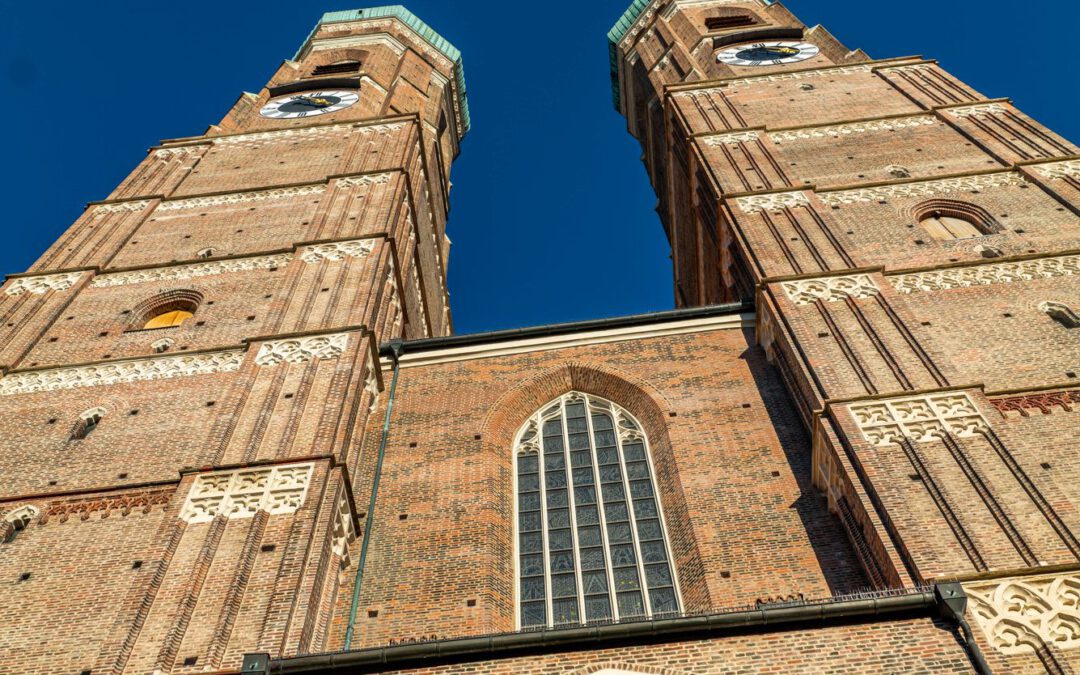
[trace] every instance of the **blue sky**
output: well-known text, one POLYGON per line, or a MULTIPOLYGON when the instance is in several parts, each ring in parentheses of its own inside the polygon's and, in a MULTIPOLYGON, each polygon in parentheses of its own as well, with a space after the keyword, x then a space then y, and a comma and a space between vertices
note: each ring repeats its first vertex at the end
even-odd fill
MULTIPOLYGON (((605 34, 630 0, 583 0, 572 3, 509 3, 490 0, 412 0, 406 5, 463 51, 474 127, 453 170, 450 288, 457 332, 463 333, 659 310, 673 307, 669 251, 653 207, 656 201, 639 160, 640 150, 610 103, 605 34)), ((195 135, 219 120, 241 91, 258 91, 282 60, 292 55, 323 11, 371 6, 352 1, 174 2, 119 1, 40 3, 0 1, 0 88, 9 132, 2 172, 5 246, 0 251, 0 273, 22 272, 80 213, 86 201, 102 199, 159 139, 195 135)), ((789 0, 786 5, 808 24, 822 23, 850 48, 860 47, 876 58, 918 54, 940 60, 947 69, 990 97, 1011 96, 1024 111, 1071 139, 1080 140, 1077 58, 1068 32, 1047 35, 1047 21, 1070 28, 1080 22, 1080 5, 1074 0, 1046 0, 1036 6, 998 0, 910 0, 888 3, 847 0, 789 0)))

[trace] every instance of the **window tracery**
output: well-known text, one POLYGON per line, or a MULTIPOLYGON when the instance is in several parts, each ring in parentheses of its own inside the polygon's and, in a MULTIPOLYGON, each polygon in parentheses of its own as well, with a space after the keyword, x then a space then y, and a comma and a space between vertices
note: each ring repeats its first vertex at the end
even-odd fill
POLYGON ((598 397, 571 392, 544 406, 520 430, 515 443, 519 621, 523 629, 626 620, 679 612, 680 601, 646 437, 639 423, 623 408, 598 397))

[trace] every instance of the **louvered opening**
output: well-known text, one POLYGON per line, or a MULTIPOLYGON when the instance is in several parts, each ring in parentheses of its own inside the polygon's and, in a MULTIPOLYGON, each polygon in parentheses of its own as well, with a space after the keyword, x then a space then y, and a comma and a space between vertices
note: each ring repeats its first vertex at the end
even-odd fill
POLYGON ((708 30, 718 30, 736 27, 754 25, 755 21, 753 17, 747 14, 737 14, 726 16, 707 18, 705 23, 708 30))
POLYGON ((338 63, 326 65, 321 65, 316 67, 313 72, 313 76, 318 76, 335 74, 352 73, 357 71, 360 66, 360 62, 356 61, 347 61, 338 63))

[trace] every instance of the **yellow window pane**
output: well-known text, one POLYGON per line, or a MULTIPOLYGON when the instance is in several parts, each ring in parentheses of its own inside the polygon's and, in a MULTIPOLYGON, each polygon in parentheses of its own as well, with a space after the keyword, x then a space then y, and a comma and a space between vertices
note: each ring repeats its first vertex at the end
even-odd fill
POLYGON ((158 315, 152 318, 145 324, 144 328, 148 329, 169 327, 181 325, 187 319, 194 315, 190 312, 179 310, 175 310, 158 315))

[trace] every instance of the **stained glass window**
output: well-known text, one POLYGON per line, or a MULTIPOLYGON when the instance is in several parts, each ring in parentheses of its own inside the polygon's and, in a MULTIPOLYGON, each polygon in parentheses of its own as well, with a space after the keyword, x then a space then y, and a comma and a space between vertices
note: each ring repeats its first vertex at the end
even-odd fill
POLYGON ((527 629, 646 618, 679 612, 679 597, 646 438, 639 424, 627 411, 606 400, 573 392, 543 407, 520 430, 516 442, 518 594, 520 627, 527 629))

